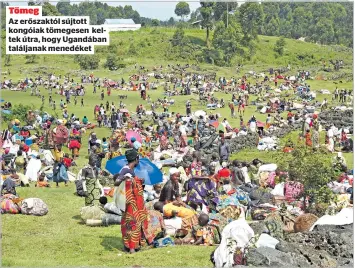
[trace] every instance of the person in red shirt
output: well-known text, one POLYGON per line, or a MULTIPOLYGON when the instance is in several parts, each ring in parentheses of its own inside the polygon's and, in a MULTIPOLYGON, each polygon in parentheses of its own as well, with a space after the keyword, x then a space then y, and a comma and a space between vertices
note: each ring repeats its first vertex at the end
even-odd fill
POLYGON ((20 130, 20 135, 25 139, 29 137, 31 136, 29 135, 31 135, 29 130, 25 128, 22 128, 21 132, 20 130))
POLYGON ((80 142, 79 142, 78 138, 73 138, 75 139, 70 140, 69 144, 69 148, 72 152, 72 158, 75 159, 75 158, 79 157, 79 153, 81 146, 80 142))
POLYGON ((71 165, 73 161, 71 158, 70 159, 68 154, 65 154, 63 159, 63 163, 65 166, 67 170, 68 170, 71 165))
POLYGON ((23 142, 22 143, 20 147, 20 149, 23 149, 21 150, 27 153, 29 151, 30 147, 23 142))
POLYGON ((226 162, 223 162, 222 165, 222 169, 219 170, 217 174, 216 178, 218 182, 221 182, 225 180, 230 180, 231 175, 231 171, 229 170, 226 162))

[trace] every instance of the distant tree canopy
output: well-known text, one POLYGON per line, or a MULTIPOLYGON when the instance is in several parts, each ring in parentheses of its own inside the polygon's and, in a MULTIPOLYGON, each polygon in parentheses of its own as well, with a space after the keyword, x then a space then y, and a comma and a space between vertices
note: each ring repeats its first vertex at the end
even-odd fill
POLYGON ((244 43, 254 40, 257 35, 278 36, 282 36, 295 39, 302 37, 309 41, 324 44, 335 44, 344 45, 349 47, 353 47, 353 7, 352 3, 333 3, 329 2, 315 3, 292 3, 264 2, 260 4, 256 3, 245 3, 239 6, 235 3, 216 2, 216 3, 209 2, 207 3, 202 3, 201 7, 191 13, 189 22, 194 22, 198 20, 202 20, 202 27, 206 29, 205 26, 209 25, 209 29, 213 29, 220 20, 225 21, 227 11, 233 15, 233 12, 238 18, 238 22, 241 24, 244 35, 244 43), (206 10, 207 6, 211 8, 206 10))
MULTIPOLYGON (((292 38, 297 39, 301 37, 307 38, 306 40, 323 44, 339 44, 351 47, 353 46, 353 3, 333 3, 329 2, 315 3, 288 3, 284 2, 280 3, 264 3, 261 4, 263 16, 263 20, 258 30, 258 34, 273 36, 283 36, 287 38, 292 38)), ((246 5, 250 5, 254 3, 245 3, 240 8, 246 5)))
POLYGON ((183 20, 186 15, 187 17, 190 13, 190 8, 188 3, 186 2, 180 2, 176 5, 175 9, 175 13, 176 15, 181 17, 182 19, 183 20))

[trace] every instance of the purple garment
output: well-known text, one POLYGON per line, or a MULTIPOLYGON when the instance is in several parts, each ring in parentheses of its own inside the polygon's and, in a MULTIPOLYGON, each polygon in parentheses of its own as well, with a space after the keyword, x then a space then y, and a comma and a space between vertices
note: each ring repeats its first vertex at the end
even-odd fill
POLYGON ((218 195, 215 184, 212 180, 208 179, 190 179, 188 182, 188 194, 187 201, 214 207, 218 204, 219 200, 218 199, 218 195))

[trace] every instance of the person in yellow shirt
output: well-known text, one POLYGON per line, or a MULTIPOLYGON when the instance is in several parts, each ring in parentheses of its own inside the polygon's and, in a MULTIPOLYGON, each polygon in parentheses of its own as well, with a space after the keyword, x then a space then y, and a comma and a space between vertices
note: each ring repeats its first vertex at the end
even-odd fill
POLYGON ((160 211, 166 217, 173 217, 177 216, 181 218, 186 219, 191 217, 197 214, 193 209, 190 209, 184 206, 187 206, 182 202, 174 202, 168 203, 164 205, 164 203, 159 201, 154 204, 154 209, 160 211))
POLYGON ((53 152, 53 156, 55 161, 59 163, 60 162, 61 162, 64 156, 64 152, 62 150, 61 145, 55 145, 53 152))

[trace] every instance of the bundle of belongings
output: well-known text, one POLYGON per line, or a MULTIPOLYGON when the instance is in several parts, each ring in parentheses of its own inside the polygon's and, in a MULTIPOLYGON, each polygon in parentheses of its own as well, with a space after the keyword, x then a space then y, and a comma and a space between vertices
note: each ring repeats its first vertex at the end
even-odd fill
POLYGON ((114 202, 107 203, 107 197, 103 196, 99 199, 100 204, 96 206, 86 206, 81 209, 81 217, 83 221, 86 225, 91 226, 106 226, 120 224, 121 222, 122 213, 119 208, 117 208, 114 202))
POLYGON ((1 210, 1 214, 19 214, 39 216, 43 216, 47 214, 48 212, 48 207, 41 199, 37 198, 30 198, 24 199, 12 194, 3 194, 0 198, 1 210))

